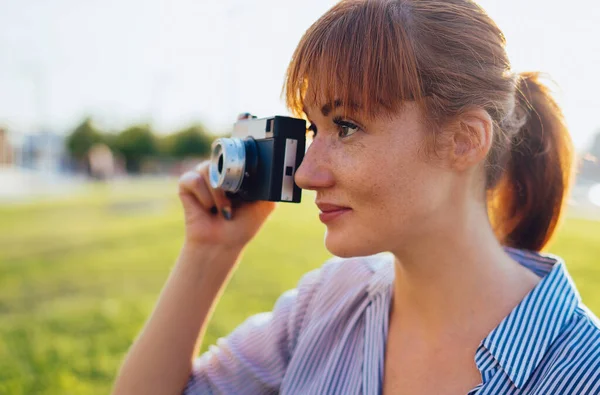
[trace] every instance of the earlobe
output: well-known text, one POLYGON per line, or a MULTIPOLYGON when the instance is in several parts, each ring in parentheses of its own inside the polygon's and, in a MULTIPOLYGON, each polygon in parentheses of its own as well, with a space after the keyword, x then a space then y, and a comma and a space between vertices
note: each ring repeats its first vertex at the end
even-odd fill
POLYGON ((465 170, 474 166, 484 160, 491 146, 492 138, 492 120, 486 110, 478 109, 465 113, 457 120, 457 124, 454 131, 452 142, 451 156, 453 166, 460 170, 465 170))

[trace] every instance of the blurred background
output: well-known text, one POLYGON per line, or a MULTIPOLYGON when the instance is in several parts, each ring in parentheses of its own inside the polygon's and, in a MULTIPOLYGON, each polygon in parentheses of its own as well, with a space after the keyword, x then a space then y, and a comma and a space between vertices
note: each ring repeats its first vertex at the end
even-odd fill
MULTIPOLYGON (((261 117, 287 113, 280 96, 286 66, 303 32, 335 2, 319 0, 204 1, 200 0, 0 0, 0 394, 107 394, 122 358, 148 316, 181 246, 183 232, 182 215, 176 193, 177 176, 206 157, 212 139, 228 133, 238 113, 248 111, 261 117)), ((509 53, 516 71, 542 70, 556 81, 556 97, 564 110, 577 151, 577 181, 569 201, 568 216, 550 250, 564 257, 586 304, 600 315, 600 90, 600 5, 594 1, 572 0, 568 5, 540 0, 483 0, 479 3, 491 14, 507 36, 509 53)), ((322 264, 329 256, 322 243, 323 232, 311 194, 305 191, 303 205, 282 205, 250 247, 224 295, 211 322, 203 350, 252 314, 272 309, 273 302, 284 291, 294 286, 303 273, 322 264)))

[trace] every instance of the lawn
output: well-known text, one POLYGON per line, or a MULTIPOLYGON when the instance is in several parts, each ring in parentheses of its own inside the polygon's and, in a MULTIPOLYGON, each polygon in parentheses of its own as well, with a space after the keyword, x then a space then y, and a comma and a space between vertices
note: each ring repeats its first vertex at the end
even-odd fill
MULTIPOLYGON (((176 195, 176 182, 145 181, 131 184, 95 185, 66 199, 17 205, 0 206, 0 394, 108 394, 122 358, 150 311, 178 253, 183 236, 182 215, 176 195)), ((282 204, 250 247, 221 300, 209 327, 203 349, 230 331, 249 315, 271 309, 276 297, 294 285, 303 273, 320 265, 329 255, 322 244, 324 227, 316 219, 317 211, 311 203, 313 196, 308 192, 302 205, 282 204)), ((600 222, 570 219, 564 225, 551 251, 564 257, 586 303, 597 315, 600 311, 600 222)))

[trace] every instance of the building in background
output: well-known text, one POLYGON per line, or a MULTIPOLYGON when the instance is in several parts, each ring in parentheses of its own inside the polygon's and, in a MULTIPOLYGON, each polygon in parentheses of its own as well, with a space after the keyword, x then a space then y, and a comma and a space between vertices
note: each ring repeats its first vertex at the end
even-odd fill
POLYGON ((39 133, 25 135, 22 142, 21 149, 20 161, 19 165, 25 168, 50 173, 62 173, 68 171, 70 162, 65 150, 65 140, 63 136, 49 131, 44 131, 39 133))
POLYGON ((66 153, 63 136, 49 132, 30 134, 21 134, 0 129, 0 204, 6 202, 23 202, 35 197, 62 196, 69 194, 77 190, 82 185, 82 180, 70 171, 71 162, 66 153))

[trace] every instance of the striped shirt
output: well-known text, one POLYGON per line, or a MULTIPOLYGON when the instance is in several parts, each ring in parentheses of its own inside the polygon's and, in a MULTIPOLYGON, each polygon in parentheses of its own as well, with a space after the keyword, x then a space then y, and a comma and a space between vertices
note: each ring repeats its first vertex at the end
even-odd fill
MULTIPOLYGON (((385 350, 394 276, 394 263, 391 254, 379 254, 369 257, 330 260, 319 269, 310 272, 301 279, 296 289, 284 293, 277 301, 272 312, 255 315, 247 320, 196 360, 184 394, 379 394, 382 390, 385 350)), ((510 256, 542 279, 506 317, 481 342, 474 357, 483 380, 467 394, 600 394, 600 322, 583 304, 563 261, 554 255, 506 248, 510 256)))

